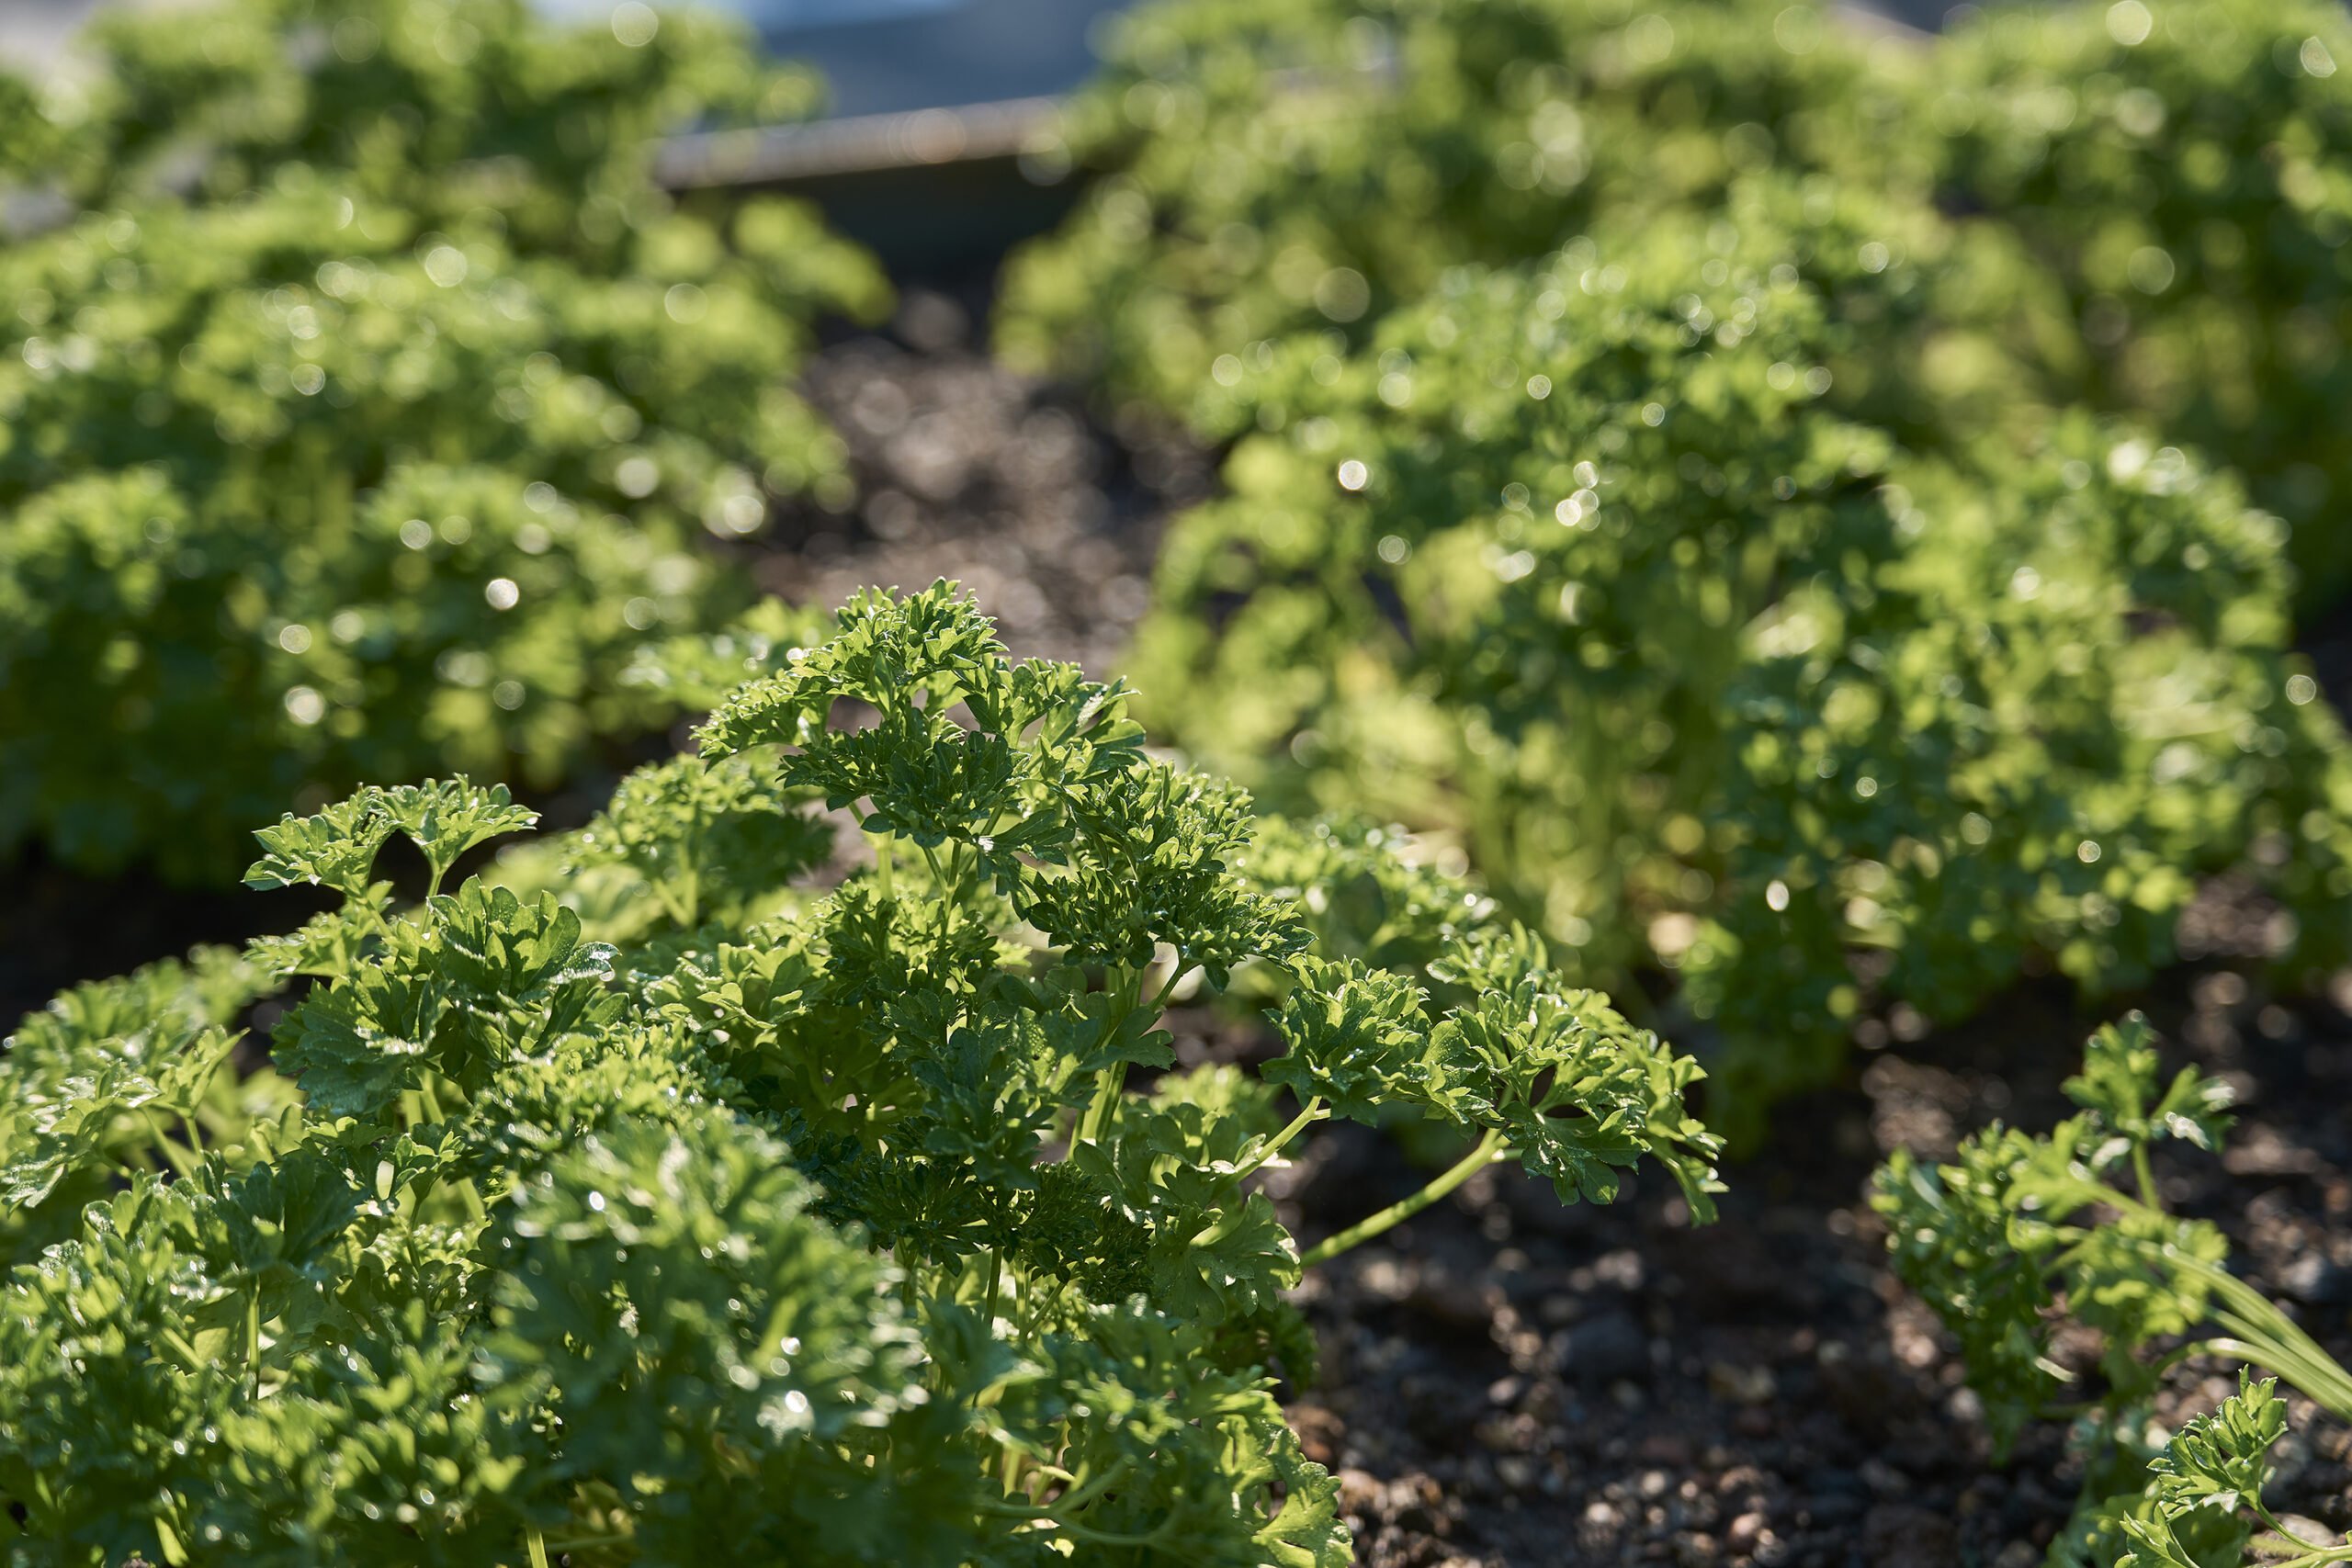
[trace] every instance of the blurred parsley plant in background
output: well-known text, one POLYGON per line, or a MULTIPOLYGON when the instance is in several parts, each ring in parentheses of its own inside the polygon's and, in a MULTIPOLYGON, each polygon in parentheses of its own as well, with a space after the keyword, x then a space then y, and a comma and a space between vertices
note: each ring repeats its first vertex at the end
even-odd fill
POLYGON ((1877 395, 1838 389, 1910 352, 1929 358, 1960 335, 1939 313, 1929 227, 1902 261, 1856 236, 1903 231, 1867 199, 1815 207, 1802 186, 1770 177, 1738 184, 1718 215, 1670 215, 1607 244, 1582 238, 1534 267, 1456 271, 1426 302, 1393 312, 1361 353, 1337 357, 1311 338, 1265 347, 1218 394, 1254 420, 1226 465, 1229 491, 1172 529, 1135 663, 1166 672, 1151 711, 1178 738, 1286 808, 1362 808, 1454 834, 1501 899, 1595 983, 1619 984, 1628 965, 1677 970, 1690 1013, 1721 1030, 1738 1132, 1771 1100, 1832 1075, 1860 1009, 1902 998, 1934 1017, 1964 1017, 2039 948, 2088 988, 2134 985, 2171 957, 2173 922, 2203 875, 2250 861, 2266 833, 2302 840, 2261 871, 2302 919, 2308 953, 2341 952, 2349 773, 2341 728, 2290 659, 2283 527, 2182 453, 2077 415, 2052 423, 2027 451, 1989 432, 1944 455, 1914 454, 1871 418, 1877 395))
POLYGON ((650 182, 654 138, 700 118, 787 117, 816 102, 806 77, 762 65, 734 25, 628 6, 607 25, 559 29, 514 0, 237 0, 208 11, 102 17, 85 41, 86 68, 43 84, 44 135, 18 144, 11 180, 53 197, 62 220, 0 249, 0 848, 39 838, 67 861, 100 868, 150 856, 180 878, 224 874, 238 828, 295 801, 453 766, 550 783, 592 738, 667 721, 663 694, 616 679, 649 632, 707 623, 748 597, 695 542, 758 531, 770 493, 793 493, 839 466, 839 444, 787 387, 820 310, 871 316, 888 301, 878 272, 799 204, 763 197, 715 220, 680 209, 650 182))

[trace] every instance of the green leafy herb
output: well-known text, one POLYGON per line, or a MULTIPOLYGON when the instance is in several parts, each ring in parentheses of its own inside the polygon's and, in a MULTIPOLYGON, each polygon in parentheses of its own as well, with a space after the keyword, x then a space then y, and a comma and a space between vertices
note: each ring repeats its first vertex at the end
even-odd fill
POLYGON ((756 1553, 808 1563, 1083 1562, 1331 1568, 1351 1557, 1332 1483, 1283 1426, 1271 1374, 1311 1381, 1314 1340, 1287 1296, 1306 1266, 1396 1222, 1393 1208, 1302 1256, 1254 1178, 1331 1109, 1365 1118, 1417 1109, 1476 1144, 1417 1204, 1506 1156, 1595 1201, 1645 1151, 1669 1167, 1703 1218, 1716 1141, 1681 1109, 1697 1068, 1563 979, 1465 884, 1400 858, 1409 840, 1354 825, 1256 823, 1239 792, 1147 754, 1125 693, 1060 665, 1012 665, 971 604, 944 584, 911 597, 861 596, 837 626, 718 705, 696 756, 640 769, 598 818, 402 910, 373 872, 390 831, 414 836, 438 874, 484 836, 527 825, 502 791, 455 781, 363 793, 264 832, 255 886, 317 880, 347 901, 296 935, 71 994, 22 1026, 0 1062, 0 1244, 16 1270, 0 1293, 0 1498, 28 1562, 581 1563, 756 1553), (1227 1066, 1177 1073, 1159 1013, 1182 984, 1219 988, 1238 974, 1279 1006, 1285 1053, 1261 1077, 1227 1066), (225 1064, 244 1007, 299 971, 314 980, 276 1020, 271 1066, 241 1080, 225 1064), (818 795, 862 822, 876 862, 829 890, 794 885, 830 848, 818 795), (1508 982, 1432 1018, 1429 988, 1475 989, 1508 982))
MULTIPOLYGON (((2352 1412, 2352 1378, 2280 1308, 2227 1270, 2227 1243, 2214 1225, 2166 1214, 2152 1174, 2149 1146, 2168 1138, 2211 1151, 2227 1127, 2225 1088, 2188 1068, 2163 1088, 2152 1031, 2136 1013, 2097 1032, 2066 1091, 2085 1110, 2042 1138, 1996 1125, 1963 1141, 1952 1164, 1929 1168, 1900 1150, 1877 1173, 1872 1206, 1886 1219, 1894 1269, 1962 1340, 1969 1378, 2002 1451, 2035 1419, 2077 1409, 2086 1482, 2074 1521, 2052 1549, 2053 1563, 2233 1563, 2248 1532, 2236 1513, 2241 1502, 2277 1529, 2260 1502, 2265 1456, 2285 1429, 2273 1382, 2250 1382, 2213 1417, 2192 1423, 2168 1441, 2150 1438, 2150 1400, 2165 1368, 2193 1354, 2222 1355, 2275 1372, 2338 1416, 2352 1412), (2101 1390, 2087 1405, 2062 1406, 2058 1397, 2079 1375, 2051 1359, 2052 1337, 2068 1317, 2099 1333, 2101 1390)), ((2298 1557, 2311 1564, 2345 1560, 2349 1551, 2298 1557)))
POLYGON ((35 839, 91 867, 150 858, 180 878, 223 874, 243 824, 332 799, 363 780, 403 784, 442 768, 551 783, 594 737, 649 728, 693 704, 671 683, 624 678, 650 637, 719 626, 745 596, 695 542, 757 532, 771 497, 841 481, 839 444, 786 386, 820 310, 870 316, 887 302, 879 274, 799 204, 763 197, 717 219, 678 209, 650 180, 655 138, 686 121, 799 115, 816 101, 805 76, 758 65, 739 29, 687 12, 559 28, 504 0, 428 6, 405 0, 234 0, 193 15, 108 15, 40 101, 49 136, 10 141, 11 185, 58 196, 64 220, 0 248, 0 848, 35 839))

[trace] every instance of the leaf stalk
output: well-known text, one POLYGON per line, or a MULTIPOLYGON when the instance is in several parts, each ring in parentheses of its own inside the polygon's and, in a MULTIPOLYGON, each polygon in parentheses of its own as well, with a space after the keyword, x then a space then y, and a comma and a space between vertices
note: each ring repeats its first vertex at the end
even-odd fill
POLYGON ((1302 1267, 1320 1264, 1394 1227, 1454 1190, 1479 1170, 1514 1153, 1504 1146, 1504 1134, 1500 1129, 1489 1129, 1463 1158, 1413 1195, 1326 1239, 1301 1256, 1302 1267))

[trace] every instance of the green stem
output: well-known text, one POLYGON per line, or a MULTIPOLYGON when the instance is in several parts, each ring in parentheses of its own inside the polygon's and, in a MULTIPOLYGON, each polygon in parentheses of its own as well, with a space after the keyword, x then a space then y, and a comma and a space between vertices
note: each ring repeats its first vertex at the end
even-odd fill
MULTIPOLYGON (((2323 1568, 2326 1565, 2352 1562, 2352 1544, 2319 1548, 2303 1555, 2276 1562, 2275 1568, 2323 1568)), ((2303 1547, 2312 1544, 2281 1529, 2276 1530, 2282 1540, 2303 1547)))
POLYGON ((156 1148, 178 1177, 187 1178, 193 1175, 197 1168, 195 1158, 178 1144, 168 1136, 159 1122, 152 1112, 142 1112, 156 1148))
POLYGON ((1100 1070, 1096 1075, 1097 1088, 1080 1129, 1080 1141, 1093 1142, 1098 1140, 1110 1119, 1113 1108, 1120 1092, 1125 1064, 1121 1063, 1100 1070))
POLYGON ((2134 1144, 2132 1153, 2132 1159, 2135 1179, 2142 1202, 2151 1208, 2162 1213, 2162 1202, 2154 1179, 2146 1144, 2134 1144))
POLYGON ((1155 1013, 1163 1010, 1181 979, 1193 966, 1185 964, 1181 952, 1171 963, 1170 973, 1166 980, 1155 995, 1151 1005, 1155 1013))
POLYGON ((981 1511, 1001 1517, 1023 1518, 1047 1525, 1069 1535, 1072 1540, 1091 1545, 1145 1547, 1158 1545, 1166 1539, 1169 1526, 1165 1525, 1148 1534, 1121 1534, 1094 1530, 1062 1517, 1054 1510, 984 1499, 971 1506, 981 1511))
POLYGON ((159 1330, 159 1337, 164 1344, 182 1359, 190 1372, 197 1372, 207 1366, 209 1359, 201 1355, 175 1327, 164 1326, 159 1330))
MULTIPOLYGON (((2209 1340, 2218 1353, 2233 1355, 2279 1373, 2339 1419, 2352 1420, 2352 1376, 2275 1303, 2226 1269, 2153 1240, 2142 1240, 2138 1248, 2159 1268, 2168 1268, 2202 1284, 2222 1305, 2214 1319, 2240 1337, 2209 1340)), ((2162 1217, 2162 1211, 2103 1184, 2086 1184, 2081 1192, 2084 1202, 2103 1202, 2123 1212, 2162 1217)))
POLYGON ((1302 1266, 1315 1266, 1394 1227, 1455 1190, 1481 1168, 1509 1156, 1502 1131, 1490 1128, 1465 1156, 1415 1194, 1326 1239, 1302 1256, 1302 1266))
POLYGON ((254 1381, 254 1396, 258 1399, 261 1392, 260 1336, 260 1292, 257 1284, 251 1289, 246 1304, 245 1346, 246 1363, 254 1381))
POLYGON ((1148 1548, 1160 1546, 1168 1538, 1170 1525, 1164 1525, 1148 1534, 1124 1534, 1094 1530, 1068 1521, 1055 1520, 1055 1527, 1077 1541, 1095 1546, 1148 1548))
POLYGON ((2272 1358, 2297 1363, 2293 1371, 2279 1367, 2308 1395, 2324 1406, 2339 1419, 2352 1420, 2352 1376, 2270 1300, 2224 1269, 2199 1260, 2175 1256, 2171 1261, 2202 1280, 2231 1311, 2221 1317, 2225 1326, 2238 1327, 2253 1346, 2274 1352, 2272 1358))
POLYGON ((1257 1156, 1236 1171, 1237 1179, 1249 1177, 1271 1161, 1289 1141, 1312 1122, 1325 1118, 1329 1114, 1324 1108, 1320 1096, 1311 1099, 1300 1114, 1276 1134, 1263 1148, 1257 1156))
POLYGON ((984 1300, 983 1320, 992 1335, 999 1303, 1000 1285, 1003 1271, 1001 1247, 990 1248, 987 1256, 988 1281, 984 1300))
POLYGON ((2323 1352, 2314 1357, 2284 1346, 2233 1314, 2222 1314, 2223 1325, 2239 1331, 2235 1336, 2222 1336, 2196 1343, 2191 1353, 2204 1351, 2249 1363, 2277 1374, 2334 1413, 2340 1415, 2345 1393, 2343 1372, 2323 1352))
MULTIPOLYGON (((578 1538, 540 1544, 542 1553, 560 1554, 604 1547, 631 1544, 637 1539, 633 1534, 618 1533, 593 1537, 578 1538)), ((545 1568, 546 1557, 534 1561, 533 1568, 545 1568)), ((538 1533, 533 1530, 532 1535, 536 1539, 538 1533)))
POLYGON ((526 1527, 526 1545, 531 1568, 549 1568, 549 1558, 543 1533, 537 1526, 526 1527))
POLYGON ((1106 1469, 1103 1473, 1091 1482, 1078 1483, 1071 1490, 1055 1500, 1054 1507, 1057 1511, 1085 1506, 1123 1479, 1133 1469, 1132 1461, 1122 1459, 1106 1469))

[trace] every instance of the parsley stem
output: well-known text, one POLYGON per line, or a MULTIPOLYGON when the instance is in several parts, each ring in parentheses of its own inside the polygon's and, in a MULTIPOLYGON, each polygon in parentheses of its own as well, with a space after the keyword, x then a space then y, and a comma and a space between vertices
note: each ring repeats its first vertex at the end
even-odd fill
POLYGON ((2134 1143, 2132 1152, 2132 1162, 2141 1201, 2153 1209, 2162 1212, 2162 1203, 2152 1171, 2146 1142, 2134 1143))
MULTIPOLYGON (((2135 1245, 2158 1269, 2169 1269, 2201 1284, 2223 1304, 2215 1320, 2242 1337, 2207 1341, 2219 1352, 2251 1360, 2291 1379, 2301 1391, 2340 1419, 2352 1419, 2352 1375, 2269 1299, 2226 1269, 2194 1257, 2171 1246, 2143 1238, 2135 1245)), ((2084 1191, 2087 1201, 2105 1202, 2128 1213, 2160 1216, 2163 1212, 2146 1201, 2137 1201, 2112 1187, 2093 1184, 2084 1191)))
POLYGON ((1092 1142, 1098 1140, 1110 1119, 1115 1100, 1120 1091, 1122 1074, 1125 1063, 1098 1070, 1096 1093, 1089 1106, 1080 1132, 1080 1141, 1092 1142))
POLYGON ((1455 1190, 1477 1171, 1511 1153, 1504 1145, 1504 1133, 1499 1129, 1488 1129, 1470 1153, 1413 1195, 1324 1240, 1301 1257, 1302 1266, 1316 1266, 1395 1226, 1455 1190))
POLYGON ((1155 1542, 1164 1535, 1166 1525, 1148 1535, 1116 1535, 1090 1529, 1066 1517, 1066 1511, 1085 1507, 1125 1478, 1133 1468, 1132 1461, 1124 1458, 1091 1481, 1074 1486, 1070 1491, 1055 1499, 1050 1507, 983 1500, 977 1505, 983 1511, 1007 1517, 1028 1518, 1070 1533, 1074 1538, 1094 1544, 1146 1545, 1155 1542))
POLYGON ((2155 1253, 2155 1260, 2201 1282, 2224 1306, 2215 1319, 2237 1337, 2205 1341, 2215 1352, 2247 1360, 2287 1377, 2306 1394, 2340 1419, 2352 1419, 2352 1376, 2269 1299, 2224 1269, 2154 1243, 2142 1243, 2143 1251, 2155 1253))
POLYGON ((1015 1493, 1021 1478, 1023 1453, 1013 1442, 1006 1441, 1001 1444, 1001 1483, 1002 1495, 1008 1498, 1015 1493))
POLYGON ((537 1527, 526 1527, 526 1537, 531 1568, 548 1568, 549 1559, 543 1533, 537 1527))
POLYGON ((1125 1477, 1133 1468, 1133 1461, 1123 1458, 1110 1466, 1100 1475, 1089 1482, 1073 1476, 1073 1489, 1054 1500, 1054 1506, 1058 1509, 1081 1507, 1091 1503, 1125 1477))
POLYGON ((1274 1158, 1283 1147, 1312 1122, 1327 1118, 1329 1113, 1320 1096, 1310 1100, 1300 1114, 1271 1139, 1255 1157, 1236 1172, 1237 1179, 1245 1178, 1254 1173, 1274 1158))
POLYGON ((1163 1010, 1184 976, 1196 966, 1185 964, 1183 953, 1180 949, 1170 964, 1166 979, 1154 995, 1151 1006, 1155 1015, 1163 1010))
POLYGON ((993 1336, 1000 1297, 1000 1286, 1003 1272, 1003 1267, 1001 1246, 990 1248, 988 1254, 988 1282, 984 1299, 983 1320, 993 1336))
POLYGON ((177 1176, 187 1178, 193 1175, 196 1168, 195 1159, 180 1145, 170 1138, 156 1117, 151 1112, 143 1112, 144 1118, 155 1146, 177 1176))
POLYGON ((253 1396, 258 1400, 261 1393, 262 1368, 260 1362, 260 1285, 256 1282, 251 1289, 246 1301, 245 1327, 245 1355, 247 1366, 253 1378, 253 1396))

